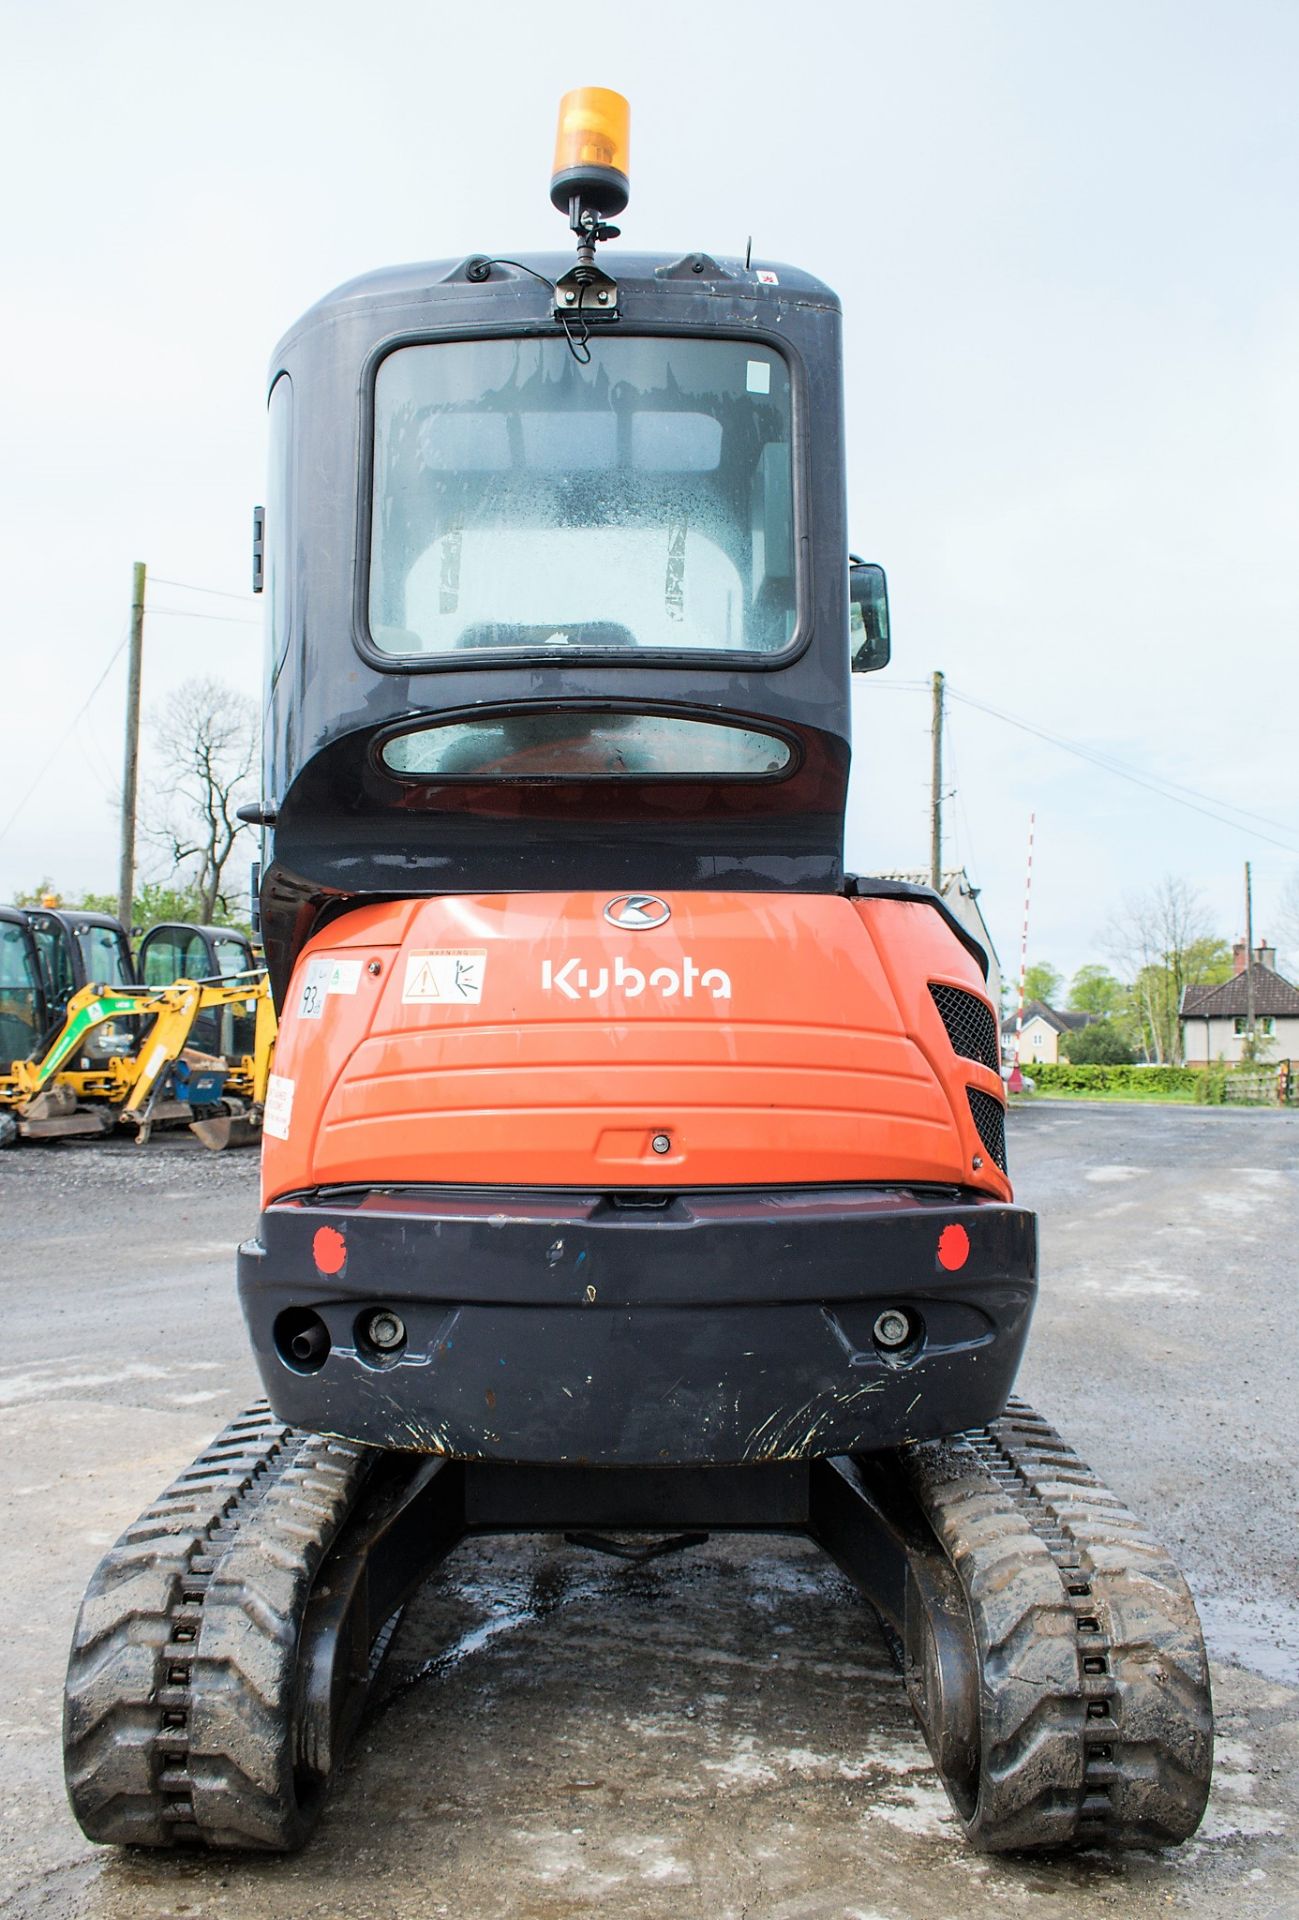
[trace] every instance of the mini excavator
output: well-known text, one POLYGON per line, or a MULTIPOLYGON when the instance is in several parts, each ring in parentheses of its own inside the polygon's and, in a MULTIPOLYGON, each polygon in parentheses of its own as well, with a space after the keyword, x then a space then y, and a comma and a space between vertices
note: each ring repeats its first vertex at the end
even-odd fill
POLYGON ((575 233, 576 256, 475 257, 375 272, 328 295, 284 337, 269 370, 270 488, 255 521, 255 567, 268 604, 261 925, 281 1027, 265 1105, 260 1224, 239 1253, 239 1293, 267 1398, 234 1421, 125 1533, 94 1574, 75 1632, 65 1704, 66 1772, 75 1816, 96 1841, 286 1851, 306 1840, 408 1598, 466 1536, 575 1529, 606 1539, 700 1531, 806 1533, 841 1564, 875 1609, 963 1832, 980 1849, 1167 1845, 1194 1832, 1207 1795, 1213 1736, 1204 1644, 1188 1588, 1161 1548, 1045 1420, 1011 1395, 1036 1295, 1036 1221, 1011 1199, 997 1029, 982 949, 933 891, 844 872, 850 673, 882 667, 890 649, 883 573, 851 558, 846 529, 840 302, 798 268, 708 255, 599 254, 628 198, 626 101, 588 88, 564 97, 551 197, 575 233))

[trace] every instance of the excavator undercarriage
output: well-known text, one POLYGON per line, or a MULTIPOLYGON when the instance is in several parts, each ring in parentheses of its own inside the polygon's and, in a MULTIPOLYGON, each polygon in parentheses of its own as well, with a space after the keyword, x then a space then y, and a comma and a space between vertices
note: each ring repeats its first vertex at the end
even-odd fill
POLYGON ((1087 1846, 1150 1847, 1183 1841, 1198 1825, 1207 1795, 1213 1743, 1207 1666, 1194 1607, 1182 1577, 1136 1519, 1038 1414, 1014 1400, 1001 1418, 974 1432, 877 1454, 760 1466, 619 1470, 503 1465, 380 1451, 286 1428, 261 1404, 230 1424, 119 1540, 100 1565, 78 1616, 65 1697, 65 1749, 71 1804, 89 1838, 135 1846, 291 1851, 308 1838, 412 1594, 462 1539, 480 1534, 583 1532, 592 1543, 629 1532, 774 1532, 807 1534, 838 1562, 876 1611, 937 1769, 969 1841, 984 1851, 1087 1846))

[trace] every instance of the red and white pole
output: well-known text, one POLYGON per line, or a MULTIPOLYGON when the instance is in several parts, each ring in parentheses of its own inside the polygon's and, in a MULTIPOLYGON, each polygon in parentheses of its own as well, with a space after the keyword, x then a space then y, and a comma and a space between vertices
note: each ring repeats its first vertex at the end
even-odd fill
POLYGON ((1017 1006, 1014 1046, 1014 1060, 1008 1083, 1009 1091, 1016 1093, 1023 1091, 1023 1077, 1021 1067, 1022 1032, 1024 1011, 1030 900, 1032 878, 1035 813, 1030 813, 1028 853, 1017 1006))

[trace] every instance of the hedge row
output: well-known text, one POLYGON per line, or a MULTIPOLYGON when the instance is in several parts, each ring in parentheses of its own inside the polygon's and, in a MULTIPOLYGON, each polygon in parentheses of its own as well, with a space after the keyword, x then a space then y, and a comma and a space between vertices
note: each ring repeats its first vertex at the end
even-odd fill
POLYGON ((1204 1070, 1196 1068, 1138 1064, 1124 1065, 1075 1065, 1063 1063, 1034 1063, 1027 1070, 1039 1091, 1057 1090, 1071 1092, 1203 1095, 1204 1070))

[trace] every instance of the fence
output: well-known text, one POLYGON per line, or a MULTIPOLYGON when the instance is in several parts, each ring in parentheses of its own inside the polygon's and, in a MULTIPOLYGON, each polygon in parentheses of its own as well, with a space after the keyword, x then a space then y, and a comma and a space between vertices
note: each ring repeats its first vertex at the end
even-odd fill
POLYGON ((1248 1068, 1234 1068, 1221 1076, 1223 1102, 1232 1104, 1291 1105, 1299 1103, 1299 1075, 1292 1070, 1292 1062, 1287 1061, 1248 1068))

